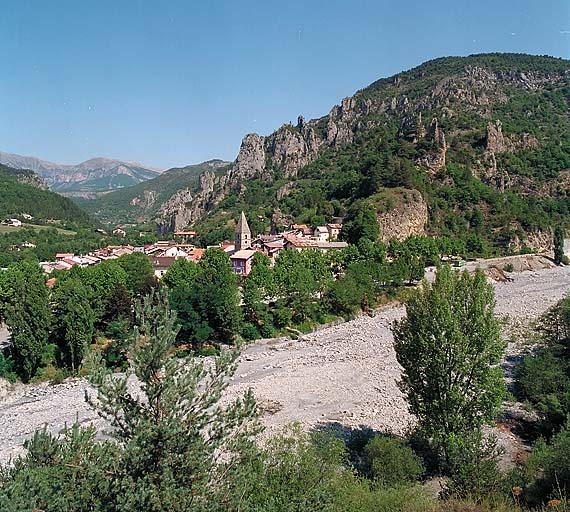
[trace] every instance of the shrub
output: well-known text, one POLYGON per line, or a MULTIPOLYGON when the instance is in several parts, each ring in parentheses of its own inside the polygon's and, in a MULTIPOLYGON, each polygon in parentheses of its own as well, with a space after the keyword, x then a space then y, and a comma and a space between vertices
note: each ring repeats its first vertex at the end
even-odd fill
POLYGON ((13 361, 10 357, 6 357, 3 353, 0 352, 0 377, 5 379, 12 383, 16 382, 17 378, 17 375, 13 369, 14 367, 13 361))
POLYGON ((504 265, 503 270, 510 273, 514 271, 514 267, 512 263, 507 263, 509 264, 504 265))
POLYGON ((259 338, 259 332, 257 328, 254 324, 250 323, 244 323, 241 330, 241 334, 245 340, 249 341, 254 340, 259 338))
POLYGON ((448 496, 473 499, 479 501, 502 493, 504 485, 504 479, 499 471, 497 463, 501 452, 497 445, 495 438, 485 437, 478 431, 474 433, 454 436, 449 439, 449 465, 448 470, 449 480, 444 493, 448 496))
POLYGON ((384 486, 395 486, 417 481, 423 472, 423 467, 421 461, 406 442, 402 439, 392 437, 376 436, 366 444, 364 449, 365 457, 365 463, 370 477, 376 482, 384 486))

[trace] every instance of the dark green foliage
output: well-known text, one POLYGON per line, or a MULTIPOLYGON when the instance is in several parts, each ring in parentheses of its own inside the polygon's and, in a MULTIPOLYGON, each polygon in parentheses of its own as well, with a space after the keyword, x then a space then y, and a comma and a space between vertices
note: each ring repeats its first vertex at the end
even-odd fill
POLYGON ((85 212, 69 199, 54 193, 29 184, 37 181, 37 177, 30 171, 21 171, 0 165, 0 219, 7 217, 20 216, 23 212, 33 216, 35 221, 57 220, 70 222, 78 226, 89 226, 93 223, 86 212, 85 212))
POLYGON ((14 363, 12 359, 1 352, 0 353, 0 377, 5 379, 12 383, 17 380, 17 375, 14 370, 14 363))
POLYGON ((418 480, 423 472, 423 467, 420 459, 409 446, 405 440, 399 438, 384 436, 376 436, 366 444, 364 448, 365 462, 368 472, 372 480, 381 485, 389 487, 409 484, 418 480))
POLYGON ((404 370, 401 386, 407 396, 411 411, 418 419, 418 429, 441 451, 443 463, 449 465, 453 437, 475 432, 485 423, 492 420, 500 408, 505 388, 501 371, 497 366, 504 351, 504 344, 500 336, 499 324, 494 315, 494 290, 480 270, 472 277, 466 272, 457 275, 447 265, 439 269, 434 284, 423 283, 422 287, 407 304, 407 318, 396 323, 394 328, 395 346, 397 357, 404 370))
POLYGON ((69 367, 74 371, 78 369, 94 337, 95 312, 91 306, 91 299, 89 291, 79 280, 74 278, 58 282, 53 292, 52 298, 54 305, 54 317, 55 329, 52 335, 60 348, 63 364, 69 367))
POLYGON ((524 465, 523 472, 523 480, 527 485, 524 496, 527 502, 531 504, 543 503, 552 498, 564 498, 570 496, 570 430, 566 424, 547 444, 544 440, 539 440, 535 445, 531 455, 524 465))
POLYGON ((505 488, 504 478, 498 467, 498 461, 501 451, 497 446, 496 439, 484 436, 480 431, 474 431, 451 436, 448 445, 449 450, 447 471, 449 478, 444 492, 446 496, 451 496, 457 498, 468 498, 480 502, 491 496, 499 495, 505 488))
POLYGON ((379 232, 379 228, 375 210, 366 202, 361 201, 355 203, 348 212, 347 217, 344 222, 341 234, 341 238, 352 244, 358 244, 362 238, 372 241, 378 240, 379 232))
POLYGON ((126 272, 126 286, 133 296, 143 295, 149 293, 149 281, 154 275, 154 268, 149 258, 146 254, 139 252, 124 255, 117 259, 117 263, 126 272))
POLYGON ((186 284, 175 287, 172 293, 173 304, 180 318, 182 329, 190 341, 199 343, 209 340, 225 343, 232 343, 240 330, 242 319, 239 303, 239 296, 236 277, 232 269, 228 255, 219 249, 208 249, 198 264, 198 271, 190 284, 186 284))
POLYGON ((554 261, 556 265, 560 265, 564 259, 564 232, 562 228, 558 225, 554 230, 554 261))
POLYGON ((4 272, 0 272, 0 317, 7 325, 11 333, 11 344, 9 350, 10 356, 14 363, 15 370, 22 379, 26 381, 32 378, 41 364, 43 352, 47 344, 51 321, 51 316, 48 299, 48 293, 43 272, 37 263, 32 261, 23 261, 12 265, 4 272))
POLYGON ((131 294, 123 283, 119 282, 113 290, 105 306, 105 310, 101 320, 103 325, 106 325, 108 330, 111 323, 117 321, 121 321, 129 325, 132 319, 132 307, 133 307, 131 294))
POLYGON ((539 332, 544 344, 543 348, 525 357, 517 372, 517 388, 521 395, 533 405, 542 417, 541 427, 546 434, 550 435, 563 425, 570 411, 570 297, 566 297, 560 301, 542 316, 539 326, 539 332))
POLYGON ((198 267, 194 262, 186 260, 185 258, 178 258, 168 269, 162 278, 161 282, 172 290, 178 286, 191 285, 198 271, 198 267))

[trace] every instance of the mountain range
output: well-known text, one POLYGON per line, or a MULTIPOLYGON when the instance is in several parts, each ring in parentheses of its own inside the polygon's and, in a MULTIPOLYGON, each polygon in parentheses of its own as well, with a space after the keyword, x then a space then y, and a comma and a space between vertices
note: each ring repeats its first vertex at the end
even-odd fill
POLYGON ((137 221, 156 222, 159 232, 191 227, 219 238, 228 237, 241 209, 245 210, 256 233, 292 221, 319 224, 336 217, 350 216, 363 206, 375 209, 384 240, 418 234, 440 235, 463 239, 476 252, 518 251, 524 248, 545 249, 551 242, 552 224, 568 224, 570 212, 570 60, 520 54, 484 54, 465 57, 442 57, 388 78, 381 79, 345 99, 322 118, 285 124, 269 135, 247 134, 234 163, 215 166, 201 165, 178 169, 165 194, 159 176, 134 189, 122 189, 82 204, 100 218, 112 222, 132 220, 134 208, 138 208, 137 221))
POLYGON ((45 181, 51 190, 68 196, 91 197, 101 193, 135 185, 139 183, 153 178, 159 175, 160 170, 152 168, 138 162, 122 161, 103 157, 93 158, 76 165, 67 165, 55 163, 30 156, 23 156, 10 153, 0 152, 0 163, 12 168, 32 170, 45 181))

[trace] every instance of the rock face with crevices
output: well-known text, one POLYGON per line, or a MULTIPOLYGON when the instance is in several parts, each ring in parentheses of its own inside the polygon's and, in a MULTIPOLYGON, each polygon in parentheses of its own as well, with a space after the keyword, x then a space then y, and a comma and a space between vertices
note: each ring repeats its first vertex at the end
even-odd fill
POLYGON ((380 230, 380 237, 382 241, 386 243, 392 240, 397 240, 402 241, 413 235, 424 235, 426 231, 426 227, 428 220, 428 207, 420 192, 416 190, 401 190, 398 194, 394 194, 395 200, 393 203, 389 201, 380 208, 377 214, 377 218, 380 230))

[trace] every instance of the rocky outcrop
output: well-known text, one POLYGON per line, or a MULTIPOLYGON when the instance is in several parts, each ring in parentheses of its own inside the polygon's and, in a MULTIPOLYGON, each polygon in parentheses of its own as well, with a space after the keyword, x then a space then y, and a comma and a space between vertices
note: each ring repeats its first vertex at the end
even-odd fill
POLYGON ((194 215, 194 208, 190 208, 194 199, 194 195, 190 189, 184 189, 177 192, 166 201, 161 207, 158 213, 157 224, 157 229, 160 234, 171 232, 182 229, 187 226, 193 221, 194 215))
POLYGON ((295 183, 291 182, 290 182, 280 187, 276 192, 276 199, 279 201, 285 197, 289 195, 295 186, 295 183))
POLYGON ((354 139, 354 134, 357 127, 355 123, 359 118, 369 113, 371 105, 371 101, 354 96, 342 99, 341 105, 337 105, 329 112, 326 134, 326 143, 331 146, 337 146, 351 143, 354 139))
POLYGON ((497 155, 535 148, 539 146, 538 140, 532 135, 528 133, 517 134, 508 136, 503 133, 502 123, 499 119, 494 122, 489 122, 486 128, 485 151, 483 160, 485 168, 483 177, 486 182, 492 184, 502 192, 514 185, 524 189, 530 189, 529 184, 521 183, 521 177, 513 177, 509 176, 508 169, 500 169, 497 162, 497 155))
POLYGON ((550 253, 553 249, 553 233, 549 230, 547 231, 535 231, 527 232, 522 239, 516 234, 512 237, 508 245, 509 251, 513 253, 518 253, 525 247, 530 249, 534 252, 539 253, 550 253))
POLYGON ((157 193, 153 190, 145 190, 141 196, 137 196, 130 200, 130 204, 133 206, 137 206, 145 210, 150 208, 155 204, 157 193))
POLYGON ((290 227, 294 220, 290 215, 283 214, 279 208, 277 208, 272 215, 271 222, 271 229, 272 233, 276 233, 284 230, 290 227))
MULTIPOLYGON (((430 144, 431 148, 425 151, 425 153, 416 160, 416 164, 426 167, 431 173, 436 173, 445 168, 446 162, 447 146, 445 134, 439 125, 437 118, 434 118, 431 123, 426 135, 425 136, 425 140, 430 144)), ((418 136, 423 133, 422 127, 417 129, 418 136)))
POLYGON ((380 228, 380 236, 383 242, 388 242, 391 240, 404 240, 410 236, 415 235, 423 235, 428 221, 428 207, 420 192, 414 189, 408 190, 404 189, 399 191, 397 196, 391 198, 382 205, 377 214, 378 223, 380 228))
POLYGON ((313 126, 305 123, 304 118, 300 116, 296 127, 290 125, 285 125, 268 137, 266 147, 267 153, 274 167, 281 170, 286 178, 295 177, 300 169, 310 163, 317 157, 319 148, 322 144, 322 140, 317 137, 313 126))
POLYGON ((242 141, 239 152, 232 170, 230 172, 230 180, 236 183, 241 180, 249 179, 263 175, 266 169, 266 160, 264 148, 264 137, 254 133, 251 133, 246 135, 242 141))

